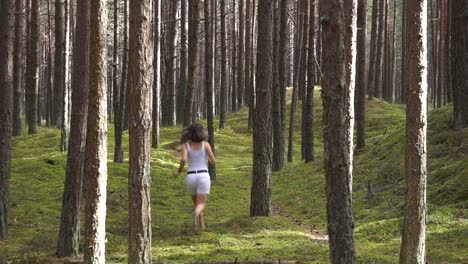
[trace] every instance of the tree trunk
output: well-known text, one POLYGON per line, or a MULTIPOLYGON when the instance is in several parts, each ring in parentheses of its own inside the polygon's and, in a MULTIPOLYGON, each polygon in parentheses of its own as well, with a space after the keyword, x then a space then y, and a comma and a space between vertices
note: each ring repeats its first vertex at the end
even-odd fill
POLYGON ((253 51, 250 47, 251 40, 252 36, 252 25, 251 27, 252 21, 252 4, 251 0, 246 0, 245 3, 245 47, 244 80, 244 101, 250 109, 251 105, 250 98, 250 77, 251 55, 253 51))
POLYGON ((64 49, 63 58, 64 66, 63 91, 62 96, 63 96, 61 104, 62 107, 61 112, 62 112, 61 117, 62 117, 60 125, 61 131, 61 152, 66 151, 68 146, 69 120, 69 112, 70 102, 69 98, 70 94, 69 70, 70 71, 69 62, 70 25, 70 0, 65 0, 65 18, 64 16, 65 23, 64 30, 65 28, 64 49))
POLYGON ((176 42, 175 43, 176 32, 177 1, 170 1, 167 6, 169 13, 168 21, 166 21, 167 26, 166 37, 167 50, 165 73, 165 99, 161 102, 163 103, 162 110, 163 108, 162 124, 166 126, 171 126, 176 124, 175 93, 175 50, 176 42))
POLYGON ((407 71, 406 70, 407 58, 407 33, 406 35, 407 27, 407 5, 406 1, 403 1, 402 4, 402 64, 401 69, 402 67, 401 84, 401 103, 405 104, 406 102, 406 74, 402 74, 407 71))
POLYGON ((273 52, 272 65, 273 69, 272 80, 272 112, 273 144, 272 167, 272 171, 279 171, 283 167, 284 159, 284 152, 280 152, 283 138, 281 138, 282 134, 281 129, 282 129, 281 124, 281 97, 280 93, 281 88, 279 80, 279 46, 280 38, 279 40, 280 14, 279 0, 274 0, 273 19, 273 52), (283 155, 283 157, 278 157, 279 155, 283 155))
POLYGON ((427 52, 426 48, 427 42, 427 0, 416 0, 407 2, 407 22, 409 26, 407 29, 407 67, 403 73, 408 75, 406 76, 407 94, 406 123, 406 144, 405 167, 406 191, 402 240, 400 255, 400 263, 425 263, 425 240, 426 234, 425 229, 427 212, 426 201, 426 191, 427 171, 426 167, 427 149, 426 145, 427 131, 427 52))
POLYGON ((115 137, 114 158, 114 162, 118 163, 122 163, 124 160, 124 155, 123 150, 122 141, 124 126, 124 120, 127 113, 127 87, 128 49, 128 0, 124 0, 124 8, 123 27, 124 25, 123 34, 123 54, 122 63, 121 80, 119 88, 120 92, 119 105, 119 112, 115 119, 115 137))
POLYGON ((83 184, 83 175, 86 141, 88 108, 89 78, 88 74, 89 64, 89 0, 82 0, 77 2, 77 13, 76 34, 74 39, 73 52, 72 101, 73 109, 72 107, 70 138, 67 161, 67 166, 62 205, 62 211, 59 235, 58 241, 57 256, 61 257, 74 256, 78 256, 79 252, 80 224, 80 212, 83 184))
POLYGON ((112 62, 113 60, 112 69, 112 95, 114 123, 114 131, 116 131, 121 124, 116 124, 121 121, 117 117, 120 112, 120 88, 118 84, 118 67, 119 63, 118 59, 118 55, 119 37, 118 39, 119 27, 118 17, 120 1, 114 0, 113 3, 113 10, 114 14, 113 21, 114 19, 113 38, 113 47, 112 62))
POLYGON ((189 16, 188 45, 188 61, 187 92, 185 98, 185 109, 183 126, 187 126, 191 124, 193 115, 193 98, 195 94, 196 84, 196 77, 197 63, 198 49, 197 45, 198 41, 198 31, 199 9, 199 4, 197 0, 189 0, 189 8, 188 12, 189 16))
POLYGON ((180 73, 178 94, 177 101, 177 123, 183 123, 184 108, 184 104, 185 96, 187 88, 187 30, 186 26, 187 16, 187 0, 181 0, 180 5, 180 12, 181 16, 180 41, 181 45, 180 50, 180 73))
MULTIPOLYGON (((212 36, 212 30, 210 12, 211 9, 210 4, 211 0, 204 0, 204 20, 205 42, 205 61, 204 59, 205 67, 205 72, 206 108, 207 114, 208 136, 208 140, 214 152, 215 148, 214 141, 214 122, 213 117, 214 113, 213 92, 213 78, 212 74, 213 70, 212 57, 212 45, 213 41, 212 36)), ((209 168, 209 172, 211 180, 216 180, 216 170, 210 163, 209 168)))
POLYGON ((39 12, 40 14, 40 5, 38 1, 32 1, 31 11, 30 32, 30 51, 28 55, 29 56, 27 68, 27 95, 29 99, 28 126, 28 134, 36 134, 37 132, 38 95, 39 79, 39 54, 40 56, 39 47, 40 23, 39 12))
POLYGON ((293 149, 294 129, 295 114, 296 112, 298 97, 298 84, 300 67, 301 55, 301 47, 300 43, 302 43, 302 36, 301 31, 302 21, 300 13, 302 9, 302 3, 305 1, 297 0, 297 16, 295 28, 295 41, 294 54, 293 85, 292 100, 290 114, 289 125, 288 146, 287 161, 292 163, 294 153, 293 149))
POLYGON ((239 108, 244 105, 244 94, 245 90, 244 75, 245 74, 244 69, 245 64, 244 57, 244 19, 244 1, 238 1, 239 5, 238 10, 239 14, 238 35, 238 43, 237 50, 238 48, 237 57, 237 103, 239 108))
POLYGON ((18 136, 22 134, 22 99, 23 95, 22 82, 23 56, 24 40, 23 42, 25 26, 24 0, 15 0, 15 27, 14 50, 13 80, 14 92, 14 97, 13 120, 13 136, 18 136))
POLYGON ((88 175, 87 184, 85 228, 84 263, 101 264, 105 264, 105 232, 107 185, 107 97, 107 25, 108 21, 107 6, 107 0, 92 0, 90 7, 90 36, 89 85, 88 126, 89 136, 87 144, 88 162, 88 175))
POLYGON ((314 115, 313 111, 314 103, 314 85, 315 75, 314 77, 315 69, 315 56, 314 52, 315 26, 314 24, 315 20, 315 9, 316 1, 312 0, 310 3, 309 12, 309 32, 308 36, 309 40, 308 53, 307 86, 306 97, 303 103, 305 106, 305 119, 303 116, 304 124, 304 158, 306 163, 315 160, 314 145, 314 115))
POLYGON ((258 20, 257 51, 256 90, 256 105, 263 106, 255 108, 253 134, 253 170, 251 195, 250 216, 271 216, 271 171, 272 133, 271 112, 272 108, 271 104, 272 50, 273 34, 272 30, 273 0, 258 0, 258 20))
POLYGON ((11 145, 12 125, 13 97, 13 38, 14 4, 14 0, 8 0, 4 1, 0 1, 0 124, 2 124, 0 127, 0 240, 6 240, 8 236, 8 203, 11 157, 11 145))
POLYGON ((150 111, 151 77, 152 49, 153 45, 150 32, 151 24, 151 0, 139 1, 130 1, 130 38, 129 71, 128 85, 129 91, 129 144, 130 154, 128 191, 129 199, 129 263, 151 263, 151 241, 150 178, 150 138, 151 118, 150 111))
POLYGON ((354 99, 356 52, 356 28, 357 0, 350 0, 339 3, 326 0, 321 0, 320 5, 322 20, 322 34, 324 47, 323 52, 322 71, 324 75, 322 92, 323 102, 324 159, 325 165, 327 204, 327 216, 331 263, 356 263, 356 254, 354 246, 354 236, 353 232, 354 222, 352 208, 352 175, 353 153, 354 99))
POLYGON ((454 117, 454 127, 460 129, 468 127, 468 2, 461 0, 451 0, 452 10, 451 8, 452 24, 452 34, 451 39, 452 43, 451 48, 451 66, 453 82, 454 117))
POLYGON ((238 109, 237 94, 237 72, 238 70, 236 66, 237 51, 236 46, 237 41, 236 34, 236 20, 235 18, 236 10, 235 6, 236 0, 232 0, 232 25, 231 44, 231 48, 232 58, 231 62, 232 66, 232 70, 231 93, 231 111, 235 113, 238 109))
POLYGON ((160 72, 161 66, 161 52, 160 48, 161 42, 160 40, 161 24, 160 20, 161 16, 161 0, 154 0, 153 4, 154 14, 154 27, 153 68, 154 72, 153 73, 154 78, 153 81, 153 91, 152 124, 152 139, 151 143, 153 148, 158 148, 160 141, 160 117, 161 103, 160 99, 161 83, 161 76, 160 72))
POLYGON ((53 113, 54 107, 54 98, 53 87, 52 83, 53 79, 52 72, 52 24, 51 15, 52 17, 51 8, 51 0, 47 0, 47 30, 48 38, 47 71, 47 104, 46 123, 47 127, 51 127, 53 122, 52 120, 53 116, 52 111, 53 113))
POLYGON ((221 16, 221 83, 220 106, 220 115, 219 128, 222 129, 226 126, 227 103, 227 96, 228 98, 227 89, 227 57, 226 34, 226 13, 225 0, 220 0, 221 16))
POLYGON ((386 0, 379 0, 379 19, 378 17, 379 22, 377 39, 376 46, 377 51, 376 54, 375 76, 374 91, 374 96, 378 98, 382 98, 382 88, 383 80, 382 82, 383 70, 383 61, 384 55, 383 57, 384 47, 384 37, 385 11, 385 4, 386 0))
POLYGON ((287 74, 286 68, 288 64, 287 58, 288 46, 287 44, 289 40, 288 35, 288 15, 287 11, 288 9, 287 0, 279 0, 279 10, 280 14, 279 29, 278 58, 278 83, 280 102, 280 128, 274 128, 277 133, 274 138, 273 161, 273 170, 279 170, 284 167, 285 157, 285 140, 286 118, 286 98, 287 74))
POLYGON ((366 31, 367 25, 366 27, 367 18, 366 20, 367 8, 367 0, 358 0, 357 26, 359 30, 357 32, 357 47, 356 92, 355 101, 356 115, 356 122, 357 142, 356 149, 363 149, 365 146, 365 108, 366 80, 366 31))
MULTIPOLYGON (((372 5, 372 16, 371 33, 369 63, 368 86, 368 90, 367 92, 369 96, 369 100, 372 100, 376 93, 376 80, 375 75, 376 77, 377 55, 377 48, 378 22, 377 17, 378 19, 378 11, 379 13, 378 6, 379 0, 373 0, 372 5)), ((358 48, 360 47, 358 44, 358 48)))
POLYGON ((307 75, 307 59, 308 41, 308 26, 309 18, 308 20, 309 8, 309 0, 303 0, 304 2, 302 11, 303 15, 302 21, 303 21, 302 33, 301 56, 300 64, 298 85, 299 89, 299 98, 302 102, 302 109, 301 132, 301 159, 304 160, 305 156, 306 132, 305 133, 306 118, 307 111, 306 108, 307 104, 305 101, 307 89, 306 85, 307 85, 306 79, 307 75))
POLYGON ((55 46, 54 69, 54 78, 53 82, 54 88, 54 108, 53 112, 52 125, 58 126, 60 128, 62 120, 63 99, 65 71, 64 52, 65 54, 65 0, 55 0, 55 46))

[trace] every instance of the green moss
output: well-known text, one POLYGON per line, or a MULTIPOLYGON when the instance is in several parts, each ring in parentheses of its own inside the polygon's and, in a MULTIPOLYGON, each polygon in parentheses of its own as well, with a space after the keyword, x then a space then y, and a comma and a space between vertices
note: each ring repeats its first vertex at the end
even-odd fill
MULTIPOLYGON (((191 229, 191 216, 192 202, 187 194, 183 176, 175 178, 171 175, 178 165, 177 150, 181 127, 161 128, 161 148, 151 150, 151 199, 154 260, 159 262, 182 263, 197 261, 298 261, 306 263, 329 263, 328 244, 317 240, 307 231, 283 217, 249 218, 252 159, 252 137, 247 125, 248 111, 243 109, 228 116, 227 126, 224 130, 215 129, 217 160, 217 180, 212 185, 212 192, 206 213, 207 230, 201 231, 191 229)), ((353 184, 356 246, 359 263, 394 263, 398 261, 402 208, 404 197, 404 107, 375 100, 367 101, 366 148, 355 155, 354 178, 353 184), (375 195, 373 199, 366 199, 368 183, 373 185, 375 195)), ((54 254, 60 218, 61 204, 67 155, 59 151, 59 130, 40 128, 38 135, 15 137, 14 142, 10 197, 10 240, 0 242, 0 259, 6 258, 14 262, 33 263, 45 263, 54 254)), ((468 173, 467 165, 468 130, 454 131, 450 128, 451 118, 450 106, 431 112, 429 116, 428 200, 429 208, 427 252, 429 262, 466 263, 468 259, 467 208, 468 173)), ((297 109, 294 140, 294 162, 287 164, 282 171, 273 173, 272 202, 302 223, 326 233, 325 180, 323 168, 322 111, 320 92, 317 88, 314 107, 316 160, 306 165, 300 160, 301 104, 297 109)), ((114 138, 113 126, 109 125, 107 224, 107 258, 109 262, 127 262, 128 163, 117 164, 112 162, 114 138)), ((124 154, 128 162, 128 132, 124 136, 124 154)))

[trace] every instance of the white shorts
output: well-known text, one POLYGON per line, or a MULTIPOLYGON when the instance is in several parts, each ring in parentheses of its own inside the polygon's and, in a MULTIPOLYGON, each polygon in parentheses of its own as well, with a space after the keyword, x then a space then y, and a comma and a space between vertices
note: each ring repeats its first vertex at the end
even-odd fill
POLYGON ((190 195, 203 194, 209 194, 210 192, 210 188, 211 184, 210 177, 209 173, 205 172, 206 173, 195 173, 187 174, 186 181, 188 191, 190 195))

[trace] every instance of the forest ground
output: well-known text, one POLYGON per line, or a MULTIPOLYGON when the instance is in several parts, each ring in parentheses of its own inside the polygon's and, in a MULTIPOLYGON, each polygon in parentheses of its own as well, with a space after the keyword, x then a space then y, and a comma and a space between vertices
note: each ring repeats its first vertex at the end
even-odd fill
MULTIPOLYGON (((323 151, 321 121, 322 108, 318 91, 315 96, 315 142, 316 160, 308 165, 300 161, 300 104, 296 115, 295 136, 295 161, 273 175, 272 195, 275 217, 249 218, 252 154, 252 138, 247 126, 247 109, 228 115, 227 128, 223 130, 216 129, 217 179, 213 184, 206 214, 206 230, 194 231, 191 226, 191 201, 186 191, 184 177, 175 178, 171 175, 178 165, 177 150, 181 127, 161 128, 161 147, 151 152, 153 256, 154 262, 175 263, 200 262, 271 262, 328 263, 329 259, 326 235, 325 181, 323 169, 323 151)), ((355 237, 359 263, 397 263, 400 243, 400 229, 404 195, 404 133, 405 113, 404 107, 376 100, 367 102, 366 149, 355 153, 353 191, 355 223, 355 237), (373 196, 368 195, 368 184, 372 184, 373 196)), ((38 135, 26 135, 14 138, 10 197, 9 240, 0 243, 0 259, 17 263, 45 263, 58 262, 53 257, 56 247, 67 154, 59 152, 60 132, 56 129, 40 128, 38 135)), ((468 263, 468 130, 454 131, 449 127, 452 118, 451 105, 438 110, 432 110, 429 115, 428 182, 428 220, 427 257, 429 263, 468 263)), ((113 125, 109 124, 107 239, 107 263, 126 262, 127 240, 127 216, 128 200, 127 185, 128 163, 116 164, 112 162, 114 143, 113 125)), ((123 148, 128 159, 128 146, 126 142, 123 148)), ((76 262, 80 259, 69 259, 62 262, 76 262)), ((124 133, 124 142, 128 141, 128 133, 124 133)))

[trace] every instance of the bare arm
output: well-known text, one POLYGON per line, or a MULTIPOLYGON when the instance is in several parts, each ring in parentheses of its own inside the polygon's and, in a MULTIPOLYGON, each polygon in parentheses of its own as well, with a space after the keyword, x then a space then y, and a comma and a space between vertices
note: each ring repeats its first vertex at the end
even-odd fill
POLYGON ((176 176, 176 177, 183 171, 184 167, 187 162, 187 149, 185 144, 183 144, 182 147, 182 151, 180 159, 180 164, 178 170, 175 171, 177 172, 174 172, 174 176, 176 176))
POLYGON ((206 141, 205 148, 205 149, 208 155, 208 160, 211 165, 214 166, 216 165, 216 159, 211 147, 209 143, 207 142, 206 141))

